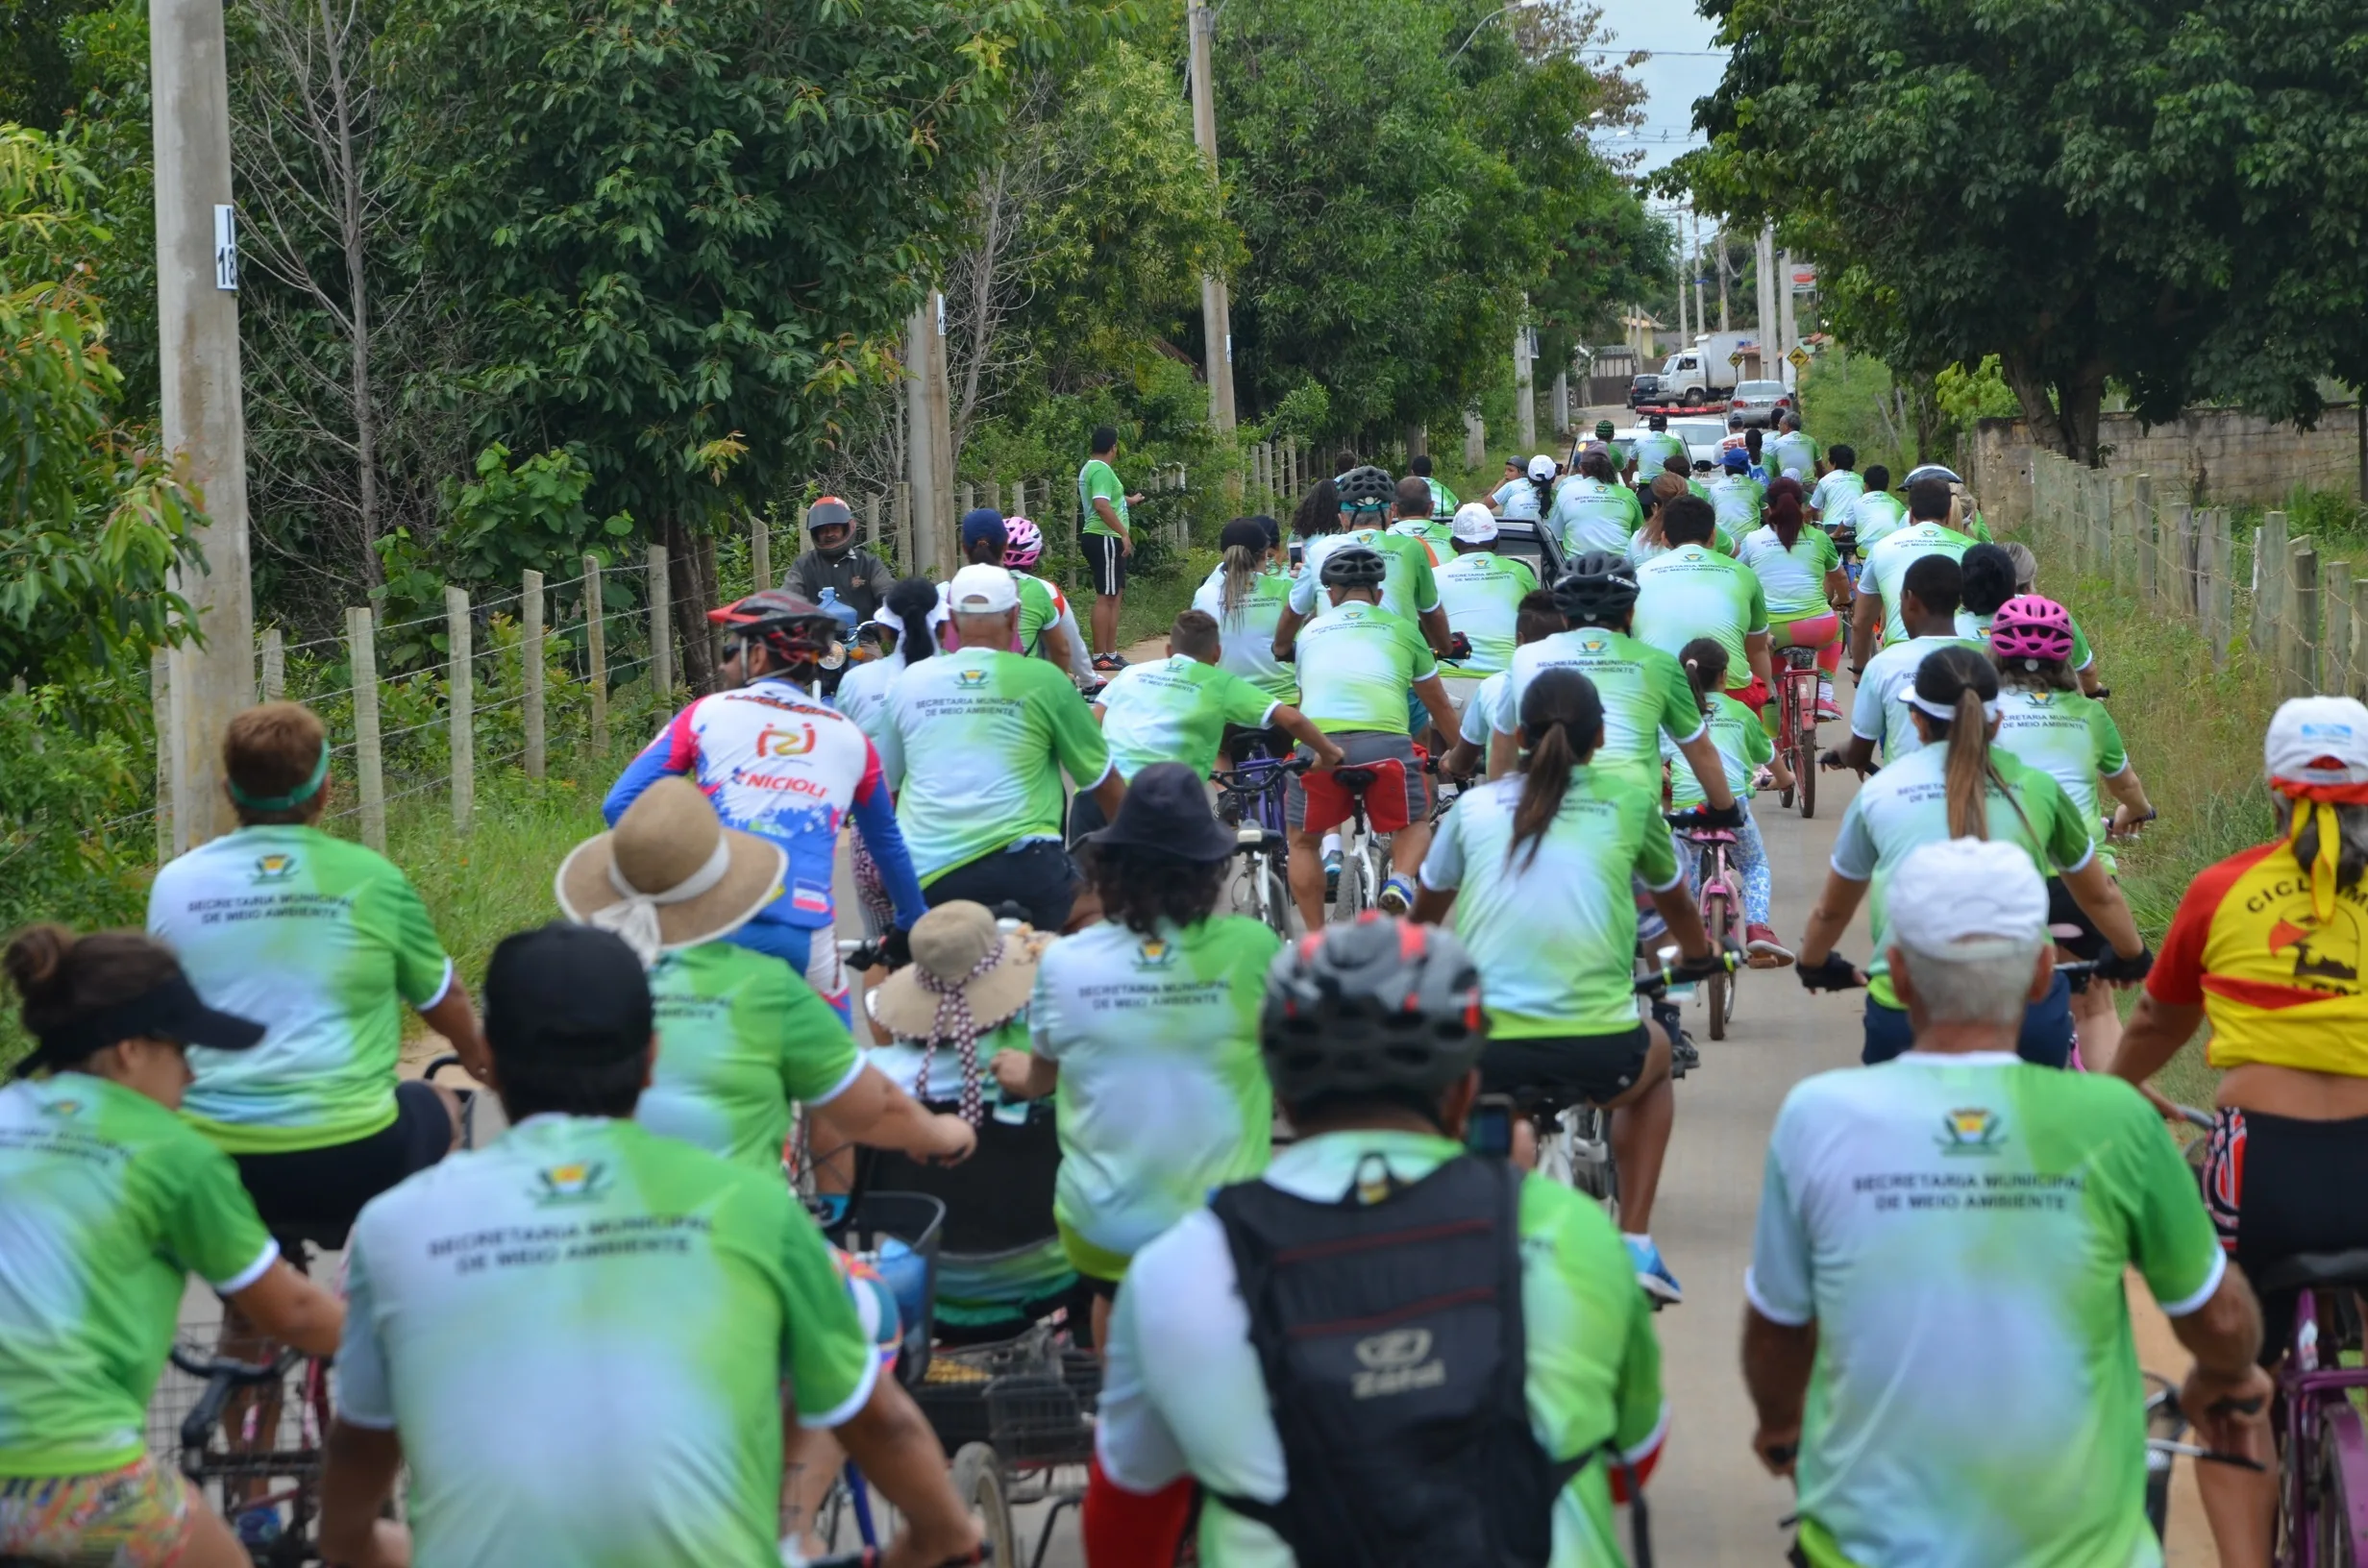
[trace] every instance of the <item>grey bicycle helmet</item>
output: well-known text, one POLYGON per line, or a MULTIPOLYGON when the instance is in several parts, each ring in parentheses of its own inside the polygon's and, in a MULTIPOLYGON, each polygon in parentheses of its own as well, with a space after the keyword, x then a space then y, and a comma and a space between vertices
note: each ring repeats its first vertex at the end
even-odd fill
POLYGON ((1579 555, 1571 564, 1570 570, 1555 582, 1552 591, 1557 605, 1574 625, 1612 625, 1623 619, 1634 606, 1640 591, 1634 568, 1623 556, 1601 551, 1589 551, 1579 555))
POLYGON ((1956 472, 1941 464, 1934 463, 1921 465, 1908 473, 1901 484, 1903 489, 1926 478, 1940 478, 1953 485, 1961 485, 1964 482, 1956 472))
POLYGON ((1325 555, 1320 571, 1320 582, 1326 587, 1362 588, 1380 589, 1387 576, 1387 558, 1379 551, 1365 545, 1351 544, 1334 550, 1325 555))
POLYGON ((1362 511, 1388 509, 1395 501, 1396 482, 1383 470, 1370 464, 1352 469, 1336 478, 1335 484, 1343 507, 1362 511))
POLYGON ((1301 1106, 1326 1096, 1371 1097, 1396 1092, 1431 1098, 1465 1076, 1478 1062, 1487 1039, 1476 968, 1456 938, 1439 927, 1403 921, 1369 912, 1352 923, 1328 925, 1284 949, 1270 968, 1261 1019, 1261 1041, 1273 1090, 1286 1105, 1301 1106))

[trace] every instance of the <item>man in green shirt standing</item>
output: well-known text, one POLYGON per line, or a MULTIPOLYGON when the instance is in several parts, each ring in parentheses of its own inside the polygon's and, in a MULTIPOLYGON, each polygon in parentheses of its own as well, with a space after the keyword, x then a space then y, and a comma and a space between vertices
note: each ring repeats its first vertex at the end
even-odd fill
POLYGON ((1427 454, 1418 454, 1409 458, 1409 475, 1422 479, 1431 494, 1431 517, 1436 520, 1450 519, 1460 504, 1460 500, 1452 490, 1434 478, 1434 460, 1427 454))
POLYGON ((1076 478, 1083 523, 1082 546, 1096 596, 1090 618, 1095 670, 1113 673, 1125 665, 1116 649, 1127 558, 1133 550, 1128 507, 1143 497, 1125 491, 1113 467, 1118 446, 1118 430, 1107 425, 1096 428, 1091 437, 1092 453, 1076 478))

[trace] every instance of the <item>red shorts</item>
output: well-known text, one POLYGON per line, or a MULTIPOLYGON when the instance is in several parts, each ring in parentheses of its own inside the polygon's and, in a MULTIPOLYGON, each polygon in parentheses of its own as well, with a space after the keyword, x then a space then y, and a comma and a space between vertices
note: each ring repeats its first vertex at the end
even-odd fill
POLYGON ((1755 675, 1748 687, 1731 688, 1725 694, 1755 713, 1761 712, 1775 699, 1764 680, 1755 675))

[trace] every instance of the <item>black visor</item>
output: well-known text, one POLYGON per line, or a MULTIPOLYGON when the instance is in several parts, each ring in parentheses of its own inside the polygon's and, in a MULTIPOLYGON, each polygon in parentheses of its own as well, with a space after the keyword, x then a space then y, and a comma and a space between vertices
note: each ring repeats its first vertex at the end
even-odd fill
POLYGON ((265 1025, 208 1007, 184 976, 177 976, 141 994, 98 1013, 41 1033, 37 1048, 15 1066, 18 1077, 50 1066, 73 1063, 118 1041, 137 1038, 156 1038, 233 1052, 259 1044, 266 1032, 265 1025))

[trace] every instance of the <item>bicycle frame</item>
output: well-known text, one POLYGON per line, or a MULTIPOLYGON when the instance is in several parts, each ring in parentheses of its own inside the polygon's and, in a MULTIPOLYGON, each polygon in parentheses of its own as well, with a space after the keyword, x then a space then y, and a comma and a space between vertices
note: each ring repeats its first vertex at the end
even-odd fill
POLYGON ((2276 1560, 2281 1568, 2329 1568, 2343 1562, 2368 1562, 2368 1427, 2350 1394, 2368 1387, 2368 1368, 2321 1364, 2322 1343, 2332 1346, 2330 1286, 2305 1286, 2298 1291, 2293 1327, 2278 1375, 2279 1439, 2282 1462, 2281 1514, 2283 1535, 2276 1560))
MULTIPOLYGON (((1738 841, 1734 832, 1721 829, 1701 829, 1679 832, 1691 853, 1695 897, 1714 949, 1730 947, 1743 924, 1742 882, 1733 867, 1732 850, 1738 841)), ((1711 1039, 1723 1039, 1732 1011, 1735 979, 1732 974, 1712 977, 1704 983, 1711 1039)))

